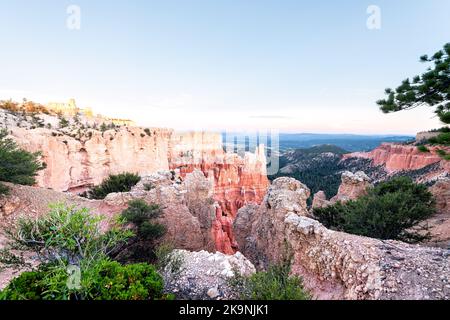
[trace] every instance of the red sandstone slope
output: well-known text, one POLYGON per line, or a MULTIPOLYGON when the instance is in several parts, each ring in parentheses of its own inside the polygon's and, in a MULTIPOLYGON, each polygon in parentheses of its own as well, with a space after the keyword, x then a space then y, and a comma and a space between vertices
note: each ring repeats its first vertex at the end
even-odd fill
MULTIPOLYGON (((443 160, 436 152, 437 149, 443 149, 441 146, 440 148, 434 147, 429 147, 430 152, 422 152, 418 150, 417 146, 396 144, 392 143, 384 143, 377 148, 369 152, 357 152, 344 155, 343 160, 351 158, 364 158, 373 160, 373 166, 384 166, 387 172, 390 173, 401 171, 417 170, 436 163, 440 163, 443 171, 448 171, 450 167, 449 161, 443 160)), ((449 152, 450 152, 450 148, 443 148, 449 152)))
POLYGON ((20 146, 29 151, 40 151, 47 166, 37 177, 38 186, 55 190, 76 192, 98 184, 110 174, 116 174, 122 172, 135 172, 143 176, 162 170, 179 170, 182 177, 199 168, 214 186, 215 199, 219 205, 216 211, 216 218, 212 228, 217 250, 226 253, 234 253, 236 246, 231 227, 238 209, 249 203, 261 203, 269 184, 266 173, 266 161, 263 147, 257 148, 255 153, 246 153, 243 157, 224 152, 222 145, 222 136, 218 133, 196 132, 179 133, 166 129, 153 129, 149 131, 136 127, 123 127, 105 132, 89 129, 80 139, 60 130, 16 128, 12 128, 12 136, 20 146))
MULTIPOLYGON (((254 154, 247 152, 243 158, 235 154, 229 154, 224 152, 220 143, 212 144, 205 142, 197 141, 199 142, 194 149, 199 152, 195 154, 191 154, 179 148, 170 155, 170 168, 180 170, 180 175, 183 177, 197 169, 201 170, 207 178, 211 180, 214 188, 214 197, 219 205, 216 209, 216 217, 212 227, 212 236, 215 242, 216 250, 220 251, 227 254, 233 254, 237 248, 237 244, 233 235, 232 226, 238 210, 245 205, 251 203, 260 204, 265 196, 269 183, 266 172, 266 161, 264 153, 264 145, 257 148, 254 154)), ((189 145, 189 150, 192 150, 192 145, 189 145)))

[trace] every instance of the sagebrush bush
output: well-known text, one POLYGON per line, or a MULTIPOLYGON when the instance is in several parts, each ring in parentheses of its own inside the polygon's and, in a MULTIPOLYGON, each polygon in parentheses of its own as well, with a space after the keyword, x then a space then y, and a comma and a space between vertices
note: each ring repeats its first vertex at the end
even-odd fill
POLYGON ((183 255, 178 252, 174 252, 174 245, 166 242, 158 246, 155 250, 156 261, 156 265, 159 271, 166 272, 173 274, 178 274, 183 271, 183 266, 185 261, 183 255))
POLYGON ((434 198, 425 185, 415 184, 410 177, 398 177, 386 182, 379 184, 369 191, 367 195, 355 200, 342 203, 337 203, 331 206, 324 208, 318 208, 314 209, 314 216, 327 227, 336 230, 359 235, 382 239, 393 239, 411 242, 422 240, 426 238, 426 234, 416 232, 408 229, 416 225, 421 221, 429 217, 435 213, 435 207, 434 198))
POLYGON ((303 287, 302 279, 299 277, 294 275, 290 275, 291 267, 290 263, 285 262, 281 264, 271 266, 265 271, 258 272, 249 277, 243 277, 237 274, 231 281, 231 286, 240 293, 240 299, 247 300, 259 300, 263 301, 276 300, 310 300, 311 296, 303 287))
POLYGON ((130 230, 126 230, 122 228, 123 221, 118 220, 111 226, 107 232, 101 232, 100 224, 104 217, 92 215, 86 207, 80 209, 60 203, 51 205, 49 213, 37 219, 27 218, 19 219, 17 229, 9 233, 10 238, 16 243, 29 250, 35 251, 37 255, 41 257, 43 261, 50 260, 59 260, 77 264, 83 259, 95 260, 107 256, 109 252, 134 235, 130 230))
POLYGON ((131 188, 137 184, 141 179, 139 175, 132 173, 122 173, 115 175, 111 175, 100 184, 100 185, 93 188, 87 192, 87 197, 91 199, 104 199, 107 195, 111 193, 122 192, 127 192, 131 191, 131 188))
MULTIPOLYGON (((111 261, 109 257, 113 251, 121 250, 134 233, 125 227, 125 221, 120 218, 108 222, 109 226, 108 231, 102 233, 101 228, 102 217, 93 215, 86 209, 79 209, 61 204, 57 204, 52 206, 48 214, 37 219, 25 218, 19 220, 17 230, 9 232, 10 239, 14 242, 16 249, 22 248, 35 253, 41 263, 37 270, 23 273, 11 282, 5 290, 0 293, 0 299, 9 300, 133 300, 164 299, 162 278, 156 271, 155 267, 147 264, 138 264, 122 265, 118 262, 111 261), (79 280, 74 287, 68 285, 73 279, 69 274, 68 266, 79 268, 79 280)), ((22 260, 17 260, 10 251, 0 256, 1 263, 16 264, 23 264, 22 260)))
POLYGON ((144 186, 144 190, 146 191, 150 191, 154 189, 156 187, 151 183, 146 183, 142 186, 144 186))

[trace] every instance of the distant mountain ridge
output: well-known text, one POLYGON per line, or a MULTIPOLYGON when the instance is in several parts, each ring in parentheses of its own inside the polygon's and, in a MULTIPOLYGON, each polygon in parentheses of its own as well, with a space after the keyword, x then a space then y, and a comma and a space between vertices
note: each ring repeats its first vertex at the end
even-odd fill
MULTIPOLYGON (((370 151, 376 148, 385 142, 401 143, 411 141, 415 139, 415 136, 401 135, 368 135, 346 134, 326 134, 304 133, 297 133, 293 134, 285 133, 280 133, 278 136, 279 151, 284 152, 290 149, 302 149, 325 145, 333 145, 348 151, 349 152, 366 151, 370 151)), ((247 133, 241 133, 227 132, 222 134, 224 144, 228 142, 233 142, 233 137, 239 137, 235 142, 248 145, 247 133)), ((270 149, 272 145, 270 134, 267 137, 267 141, 260 141, 260 139, 257 135, 251 138, 256 140, 257 144, 265 142, 266 146, 270 149)))
POLYGON ((415 136, 399 135, 367 135, 345 134, 316 134, 310 133, 288 134, 281 133, 279 137, 280 150, 303 148, 308 148, 325 144, 334 145, 350 152, 361 151, 369 151, 377 147, 384 142, 404 142, 414 140, 415 136))

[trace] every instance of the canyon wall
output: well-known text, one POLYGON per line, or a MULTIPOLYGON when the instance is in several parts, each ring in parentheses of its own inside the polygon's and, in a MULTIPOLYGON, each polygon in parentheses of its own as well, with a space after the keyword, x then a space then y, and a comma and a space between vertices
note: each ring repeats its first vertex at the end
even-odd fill
POLYGON ((336 195, 328 201, 326 195, 323 191, 320 191, 315 194, 314 195, 312 204, 312 208, 321 208, 329 206, 334 204, 338 202, 344 202, 357 199, 362 196, 366 195, 369 189, 373 187, 371 180, 365 173, 361 171, 354 173, 348 171, 344 171, 341 176, 341 184, 336 195))
POLYGON ((122 127, 102 132, 95 130, 88 130, 81 135, 64 133, 44 128, 33 129, 15 128, 11 134, 21 147, 32 152, 41 152, 43 160, 47 166, 37 177, 37 185, 41 187, 61 191, 79 192, 100 183, 110 174, 125 172, 132 172, 145 176, 160 171, 173 170, 180 173, 181 179, 199 169, 213 186, 214 198, 217 203, 215 210, 215 219, 211 227, 212 236, 215 242, 217 250, 231 255, 236 251, 237 245, 232 232, 232 225, 238 209, 249 203, 261 203, 269 184, 266 173, 266 160, 263 146, 258 147, 254 153, 246 153, 242 156, 225 152, 222 145, 222 137, 220 133, 195 132, 178 133, 168 129, 144 129, 137 127, 122 127))
POLYGON ((77 191, 100 183, 110 174, 116 174, 126 171, 145 175, 161 170, 168 170, 169 166, 167 155, 169 147, 168 142, 173 131, 164 129, 151 129, 150 136, 141 129, 136 127, 123 127, 117 130, 109 130, 103 133, 95 130, 89 130, 86 135, 79 138, 44 128, 29 130, 15 127, 11 134, 21 147, 30 152, 41 152, 43 160, 47 167, 38 174, 37 185, 44 188, 48 188, 58 191, 77 191))
POLYGON ((232 225, 239 208, 250 203, 261 203, 269 185, 266 170, 266 161, 264 149, 262 145, 256 148, 255 153, 246 152, 243 156, 225 152, 222 146, 222 138, 220 134, 197 133, 175 134, 173 139, 169 158, 170 168, 178 170, 182 178, 196 170, 201 170, 214 186, 214 198, 218 203, 215 213, 216 217, 212 227, 213 238, 216 242, 216 249, 227 254, 233 254, 238 247, 233 234, 232 225))
POLYGON ((450 299, 450 258, 446 250, 411 245, 396 241, 383 241, 329 230, 317 221, 310 218, 306 204, 310 191, 305 185, 291 178, 279 178, 274 181, 261 205, 251 205, 241 208, 234 223, 235 234, 240 250, 257 268, 261 269, 271 264, 279 263, 288 257, 292 257, 292 272, 302 277, 306 288, 310 290, 316 299, 450 299))
POLYGON ((436 152, 437 149, 443 149, 450 153, 450 148, 446 147, 438 147, 428 146, 430 152, 422 152, 418 150, 417 146, 411 145, 405 145, 390 143, 384 143, 377 148, 369 152, 357 152, 344 155, 343 160, 354 158, 363 158, 372 160, 374 166, 384 166, 384 167, 388 173, 403 171, 418 170, 430 165, 438 163, 441 163, 442 169, 448 170, 450 168, 449 161, 445 161, 436 152))

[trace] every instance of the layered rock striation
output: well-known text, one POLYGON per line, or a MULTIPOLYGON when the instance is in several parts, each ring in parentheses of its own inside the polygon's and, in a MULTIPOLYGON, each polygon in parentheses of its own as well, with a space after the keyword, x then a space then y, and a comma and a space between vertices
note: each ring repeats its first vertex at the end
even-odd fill
POLYGON ((312 206, 314 208, 320 208, 328 206, 336 203, 337 202, 345 202, 350 200, 354 200, 362 196, 366 195, 368 190, 373 187, 371 180, 364 172, 360 171, 353 173, 348 171, 342 172, 341 181, 342 181, 339 187, 337 195, 329 200, 328 201, 325 194, 322 190, 314 194, 312 206))
POLYGON ((292 178, 278 178, 271 186, 261 206, 246 206, 239 210, 234 226, 236 237, 241 251, 258 268, 264 268, 271 264, 278 263, 287 257, 292 257, 292 272, 302 277, 306 288, 312 292, 315 298, 322 299, 450 299, 450 258, 446 250, 411 245, 395 241, 383 241, 329 230, 317 221, 310 218, 306 205, 306 200, 309 196, 309 188, 292 178))
POLYGON ((132 172, 144 176, 160 171, 176 170, 183 181, 190 173, 200 170, 213 186, 213 196, 217 203, 215 207, 215 218, 211 226, 214 241, 217 250, 230 254, 234 253, 237 247, 232 230, 232 225, 238 209, 247 204, 261 202, 269 184, 266 173, 266 160, 263 146, 258 147, 254 153, 247 152, 243 156, 225 152, 222 145, 222 136, 218 133, 196 132, 178 133, 168 129, 129 127, 121 127, 103 131, 88 129, 82 132, 77 131, 71 132, 41 128, 34 129, 15 127, 11 129, 11 135, 21 147, 32 152, 41 152, 43 161, 48 165, 37 177, 37 186, 60 191, 79 192, 102 182, 108 175, 124 172, 132 172))
POLYGON ((369 152, 357 152, 344 155, 343 160, 354 158, 363 158, 372 160, 374 166, 383 166, 388 173, 417 170, 424 168, 430 165, 438 163, 442 164, 442 169, 449 169, 448 161, 443 160, 436 152, 437 149, 442 149, 450 151, 450 148, 435 147, 429 146, 430 152, 422 152, 418 150, 417 146, 413 145, 406 145, 390 143, 384 143, 377 148, 369 152))

